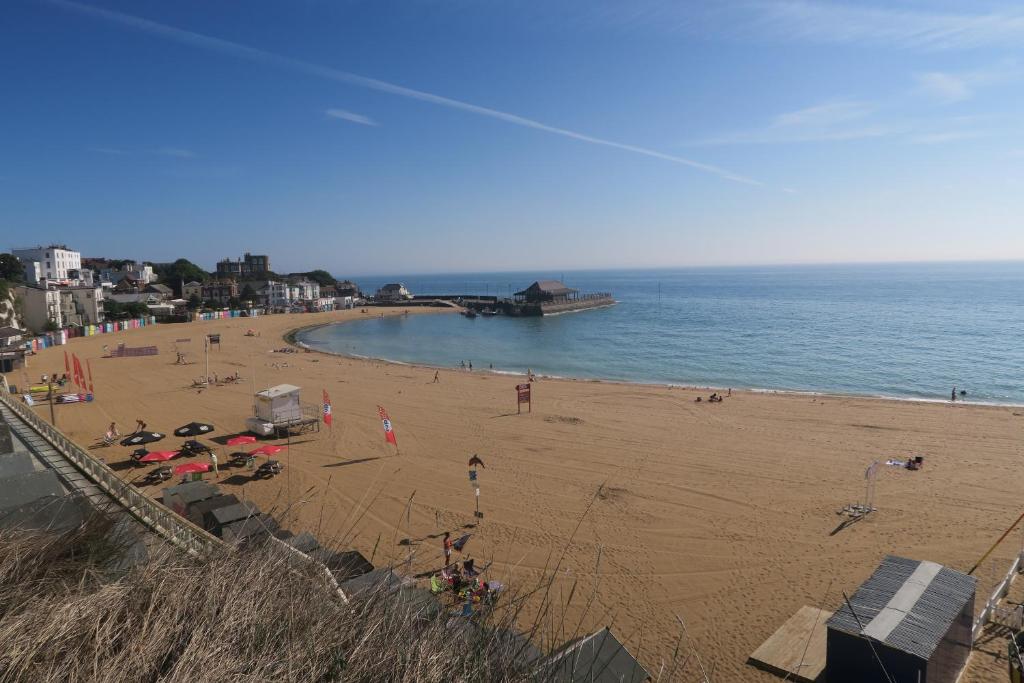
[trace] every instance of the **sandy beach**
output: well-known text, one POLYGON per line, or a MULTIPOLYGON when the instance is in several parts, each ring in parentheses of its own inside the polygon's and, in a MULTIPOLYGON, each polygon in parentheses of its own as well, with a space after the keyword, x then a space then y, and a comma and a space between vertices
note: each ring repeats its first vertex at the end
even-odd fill
MULTIPOLYGON (((450 369, 433 382, 434 369, 309 353, 277 353, 291 329, 365 316, 357 310, 155 326, 120 334, 78 339, 30 358, 29 378, 64 368, 64 350, 91 361, 96 400, 88 404, 57 406, 57 425, 83 446, 93 444, 113 420, 124 433, 140 418, 161 432, 194 420, 213 423, 219 436, 241 432, 252 409, 252 390, 288 382, 303 387, 303 402, 318 403, 323 389, 333 400, 334 428, 292 438, 284 474, 268 481, 250 481, 247 472, 222 467, 219 485, 288 517, 283 525, 340 539, 380 564, 414 555, 411 571, 424 571, 441 563, 441 541, 425 537, 473 523, 474 495, 467 477, 467 459, 476 452, 482 458, 480 507, 486 513, 467 548, 480 565, 492 560, 491 577, 515 585, 528 585, 564 552, 556 593, 579 583, 563 629, 570 636, 579 621, 586 630, 609 624, 655 674, 677 645, 682 617, 693 645, 716 681, 778 681, 746 665, 748 655, 803 604, 836 609, 888 553, 935 561, 966 572, 1020 512, 1023 408, 885 400, 850 397, 737 392, 720 404, 694 403, 703 390, 543 378, 533 385, 533 413, 517 415, 514 386, 526 378, 450 369), (915 472, 882 465, 877 485, 877 514, 836 533, 838 509, 863 497, 865 469, 871 461, 924 455, 925 469, 915 472), (204 374, 202 337, 207 333, 221 333, 222 344, 210 353, 210 374, 243 376, 241 383, 196 390, 191 381, 204 374), (128 346, 157 345, 159 356, 104 359, 104 348, 124 341, 128 346), (390 411, 401 453, 385 442, 376 406, 390 411), (195 364, 175 365, 176 349, 195 364)), ((1016 533, 979 570, 979 607, 1021 543, 1016 533)), ((129 449, 116 446, 91 451, 131 480, 145 471, 127 466, 129 449)), ((973 666, 964 681, 990 680, 973 666)), ((681 680, 699 680, 692 663, 681 680)), ((7 377, 14 385, 25 383, 20 371, 7 377)), ((232 449, 217 446, 222 464, 232 449)), ((49 420, 48 405, 37 411, 49 420)))

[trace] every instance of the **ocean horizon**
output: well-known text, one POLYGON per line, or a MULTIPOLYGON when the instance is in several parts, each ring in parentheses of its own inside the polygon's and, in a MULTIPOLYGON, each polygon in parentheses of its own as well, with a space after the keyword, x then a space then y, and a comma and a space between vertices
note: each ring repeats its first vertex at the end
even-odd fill
POLYGON ((420 316, 364 320, 305 331, 298 340, 312 348, 354 356, 441 367, 459 367, 461 361, 472 362, 475 369, 522 373, 528 368, 539 374, 569 378, 774 391, 831 393, 925 400, 949 400, 954 386, 967 393, 958 399, 976 403, 1024 404, 1024 385, 1018 377, 1024 365, 1024 346, 1018 342, 1024 329, 1024 262, 985 262, 700 267, 675 269, 440 274, 358 278, 357 283, 368 294, 387 282, 402 282, 415 294, 487 294, 505 297, 539 279, 560 279, 583 292, 610 291, 618 303, 613 307, 539 318, 420 316))

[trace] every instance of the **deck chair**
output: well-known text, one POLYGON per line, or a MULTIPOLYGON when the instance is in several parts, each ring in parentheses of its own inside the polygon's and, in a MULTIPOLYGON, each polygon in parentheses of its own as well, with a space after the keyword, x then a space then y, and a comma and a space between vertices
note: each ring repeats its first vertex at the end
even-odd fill
POLYGON ((104 446, 109 446, 114 445, 116 439, 116 435, 112 432, 108 430, 103 436, 98 439, 104 446))

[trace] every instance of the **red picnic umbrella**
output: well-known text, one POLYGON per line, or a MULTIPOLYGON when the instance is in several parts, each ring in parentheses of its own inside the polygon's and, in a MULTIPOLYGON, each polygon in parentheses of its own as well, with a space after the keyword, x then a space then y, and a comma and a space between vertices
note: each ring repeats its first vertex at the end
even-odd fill
POLYGON ((286 449, 286 446, 272 445, 266 445, 250 451, 250 455, 264 455, 271 456, 286 449))
POLYGON ((158 451, 156 452, 151 452, 139 459, 139 462, 149 462, 166 461, 171 459, 178 455, 180 451, 158 451))
POLYGON ((226 444, 231 446, 252 443, 256 442, 258 440, 253 436, 243 435, 241 436, 233 437, 226 442, 226 444))
POLYGON ((201 472, 208 472, 211 464, 194 462, 192 463, 187 463, 174 467, 174 474, 183 474, 201 472))

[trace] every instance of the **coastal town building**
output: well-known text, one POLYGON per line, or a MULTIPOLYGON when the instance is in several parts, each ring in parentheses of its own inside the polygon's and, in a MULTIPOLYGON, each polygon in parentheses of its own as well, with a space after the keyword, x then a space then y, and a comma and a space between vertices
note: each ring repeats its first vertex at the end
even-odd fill
POLYGON ((24 366, 25 351, 22 347, 22 340, 30 334, 15 327, 5 326, 0 328, 0 373, 12 372, 24 366))
POLYGON ((578 290, 570 288, 559 281, 551 280, 535 281, 527 289, 514 293, 514 300, 523 303, 564 303, 572 301, 578 297, 578 290))
POLYGON ((377 290, 376 299, 385 302, 394 302, 411 300, 413 296, 403 283, 389 283, 377 290))
POLYGON ((225 259, 216 263, 216 277, 221 279, 228 278, 238 280, 259 279, 265 277, 270 270, 269 255, 254 255, 247 252, 239 259, 225 259))
POLYGON ((292 291, 288 283, 273 280, 269 280, 259 286, 256 290, 257 295, 261 303, 268 308, 275 309, 279 309, 288 308, 292 301, 291 295, 292 291))
POLYGON ((302 301, 310 301, 320 299, 320 284, 307 278, 302 278, 293 283, 297 290, 297 295, 295 298, 302 301))
POLYGON ((157 278, 152 266, 129 261, 118 268, 104 268, 100 270, 100 278, 101 284, 110 283, 110 287, 116 285, 126 278, 129 278, 143 285, 156 282, 157 278))
POLYGON ((191 281, 182 285, 182 297, 187 300, 192 298, 194 296, 202 301, 202 294, 203 282, 191 281))
POLYGON ((47 246, 40 246, 29 248, 13 249, 11 253, 22 262, 24 269, 25 281, 30 284, 38 284, 46 280, 65 281, 73 279, 77 280, 81 278, 82 262, 81 253, 70 249, 65 245, 51 244, 47 246))
POLYGON ((359 298, 361 295, 358 285, 352 281, 346 280, 336 282, 334 286, 335 296, 338 297, 346 297, 359 298))
POLYGON ((15 293, 22 303, 22 313, 25 324, 35 333, 45 332, 49 326, 58 328, 98 324, 104 320, 103 306, 104 296, 102 288, 98 286, 76 285, 51 285, 46 286, 34 285, 24 285, 16 288, 15 293))
POLYGON ((212 280, 201 285, 199 291, 199 298, 205 302, 211 302, 223 306, 227 305, 230 300, 238 297, 239 289, 237 283, 233 280, 212 280))

